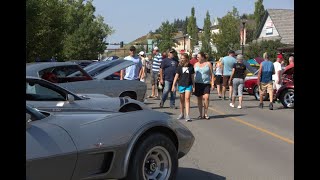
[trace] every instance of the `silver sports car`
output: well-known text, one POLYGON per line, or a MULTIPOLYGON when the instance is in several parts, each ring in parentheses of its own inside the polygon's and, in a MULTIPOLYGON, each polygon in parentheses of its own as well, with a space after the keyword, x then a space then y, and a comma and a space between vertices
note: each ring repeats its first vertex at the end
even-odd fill
POLYGON ((54 83, 59 83, 59 85, 73 92, 78 93, 83 93, 104 94, 111 97, 129 97, 143 102, 147 88, 145 83, 140 81, 111 80, 113 79, 108 77, 115 75, 120 70, 132 65, 133 63, 132 61, 122 60, 122 62, 102 72, 97 76, 93 77, 91 76, 77 64, 70 62, 48 62, 30 63, 26 65, 26 75, 29 76, 39 77, 47 80, 54 83))
POLYGON ((118 112, 96 112, 92 111, 88 112, 61 112, 49 113, 32 108, 27 105, 26 108, 26 179, 33 180, 88 180, 119 179, 123 178, 127 180, 172 180, 176 177, 178 166, 178 159, 186 155, 191 148, 194 142, 194 137, 189 129, 176 120, 172 120, 169 115, 152 110, 143 110, 124 113, 118 112))
POLYGON ((101 94, 76 94, 61 87, 43 79, 35 77, 27 76, 26 79, 26 98, 27 104, 42 110, 51 111, 66 111, 71 109, 74 110, 89 109, 101 109, 109 111, 113 111, 126 112, 139 110, 146 109, 151 109, 143 103, 139 101, 129 98, 121 98, 111 97, 101 94))

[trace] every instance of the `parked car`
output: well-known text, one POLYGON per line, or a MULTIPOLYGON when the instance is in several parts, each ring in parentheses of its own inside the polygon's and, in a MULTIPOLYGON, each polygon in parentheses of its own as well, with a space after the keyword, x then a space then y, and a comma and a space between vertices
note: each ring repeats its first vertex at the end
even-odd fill
POLYGON ((178 159, 186 155, 192 147, 195 138, 188 128, 184 126, 180 121, 173 120, 168 114, 151 110, 144 110, 125 113, 117 112, 96 112, 90 111, 72 112, 58 112, 52 113, 34 109, 27 105, 26 108, 26 179, 35 180, 90 179, 119 179, 124 178, 129 180, 154 179, 175 179, 178 168, 178 159))
POLYGON ((77 94, 43 79, 35 77, 27 76, 26 79, 26 100, 29 105, 38 109, 49 111, 64 111, 88 109, 102 109, 108 111, 125 112, 141 110, 150 108, 143 103, 139 101, 128 98, 121 98, 111 97, 101 94, 77 94))
POLYGON ((279 99, 282 104, 285 108, 294 108, 294 66, 291 67, 287 68, 286 68, 284 72, 282 74, 283 85, 279 88, 276 94, 276 98, 279 99))
POLYGON ((58 83, 60 86, 65 88, 72 92, 81 93, 104 94, 111 97, 129 97, 136 100, 143 102, 145 97, 146 89, 146 84, 140 81, 136 81, 114 80, 113 74, 135 63, 131 61, 123 61, 123 63, 117 65, 112 67, 93 77, 91 76, 83 69, 78 65, 74 63, 68 62, 32 63, 26 64, 26 75, 29 76, 39 77, 54 83, 58 83))
POLYGON ((101 61, 106 61, 119 59, 119 56, 110 56, 105 58, 101 61))

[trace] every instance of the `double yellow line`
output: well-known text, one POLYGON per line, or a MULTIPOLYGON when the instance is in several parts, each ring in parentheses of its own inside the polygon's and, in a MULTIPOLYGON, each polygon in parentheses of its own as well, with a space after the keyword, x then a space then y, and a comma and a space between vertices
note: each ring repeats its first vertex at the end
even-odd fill
MULTIPOLYGON (((239 118, 233 117, 227 117, 235 121, 248 126, 257 130, 265 133, 274 137, 290 144, 294 144, 294 141, 279 135, 267 130, 254 125, 243 120, 239 118)), ((207 108, 222 115, 225 115, 225 113, 219 111, 214 109, 211 107, 207 108)), ((192 101, 192 102, 197 104, 197 102, 193 100, 189 100, 191 101, 192 101)))

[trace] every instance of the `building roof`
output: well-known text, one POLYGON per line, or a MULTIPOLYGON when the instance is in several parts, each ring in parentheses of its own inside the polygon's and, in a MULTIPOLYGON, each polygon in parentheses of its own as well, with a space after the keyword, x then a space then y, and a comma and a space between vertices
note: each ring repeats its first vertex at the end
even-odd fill
POLYGON ((265 23, 268 17, 269 15, 271 19, 280 36, 281 36, 281 42, 285 44, 294 44, 294 10, 292 9, 267 9, 265 14, 261 22, 259 29, 258 28, 257 38, 259 38, 260 34, 265 23))

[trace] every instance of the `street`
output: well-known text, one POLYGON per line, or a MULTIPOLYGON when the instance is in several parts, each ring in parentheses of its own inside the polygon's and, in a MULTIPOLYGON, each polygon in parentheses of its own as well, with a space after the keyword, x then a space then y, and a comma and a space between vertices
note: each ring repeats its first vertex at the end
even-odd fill
MULTIPOLYGON (((232 108, 229 106, 230 100, 223 100, 219 98, 216 89, 211 92, 210 99, 209 112, 210 120, 203 119, 199 120, 196 119, 199 115, 197 104, 197 100, 195 96, 191 96, 191 102, 190 114, 192 121, 179 120, 191 130, 195 137, 195 142, 189 153, 184 157, 179 160, 179 165, 178 180, 241 180, 294 180, 294 109, 284 109, 281 103, 274 103, 274 110, 268 110, 269 101, 264 101, 264 109, 258 108, 259 101, 255 100, 254 96, 244 94, 243 109, 232 108)), ((180 109, 169 109, 169 98, 165 103, 163 108, 159 108, 160 100, 156 100, 148 98, 146 104, 155 110, 167 113, 175 119, 179 116, 180 109)), ((151 86, 149 78, 147 80, 147 95, 151 95, 151 86)), ((177 91, 176 106, 179 107, 179 94, 177 91)), ((236 100, 235 107, 239 104, 236 100)))

